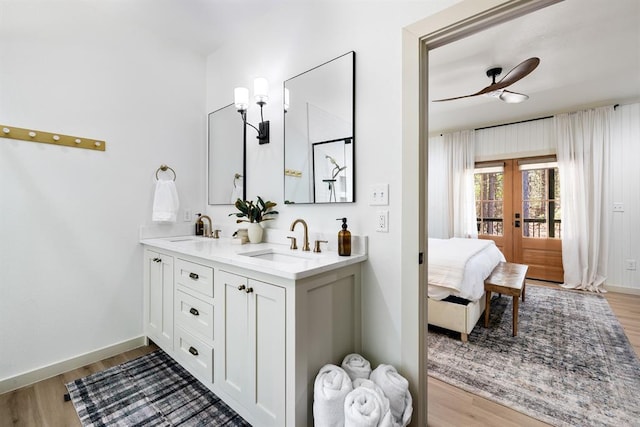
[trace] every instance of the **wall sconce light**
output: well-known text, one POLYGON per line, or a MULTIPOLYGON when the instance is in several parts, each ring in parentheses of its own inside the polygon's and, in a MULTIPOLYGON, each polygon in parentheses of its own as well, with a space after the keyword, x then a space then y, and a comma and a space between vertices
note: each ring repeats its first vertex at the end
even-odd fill
POLYGON ((266 79, 262 78, 257 78, 254 82, 254 98, 256 102, 260 107, 260 114, 261 122, 259 123, 257 128, 246 121, 246 114, 249 104, 249 89, 242 87, 234 88, 234 103, 236 108, 240 114, 245 125, 249 125, 257 131, 258 135, 259 144, 269 144, 269 121, 264 121, 263 116, 263 106, 268 102, 268 83, 266 79))

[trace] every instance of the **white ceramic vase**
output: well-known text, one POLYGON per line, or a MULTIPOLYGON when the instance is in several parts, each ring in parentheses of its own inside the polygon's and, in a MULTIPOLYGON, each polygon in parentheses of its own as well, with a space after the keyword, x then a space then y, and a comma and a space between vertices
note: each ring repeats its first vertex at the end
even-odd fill
POLYGON ((249 223, 248 226, 247 230, 248 232, 248 236, 250 243, 262 243, 263 229, 260 223, 249 223))

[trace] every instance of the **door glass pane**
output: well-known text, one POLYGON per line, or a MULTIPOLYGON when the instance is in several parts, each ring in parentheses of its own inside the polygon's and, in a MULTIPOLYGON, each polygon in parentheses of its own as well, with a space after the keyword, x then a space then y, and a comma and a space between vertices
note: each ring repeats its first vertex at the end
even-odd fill
POLYGON ((486 173, 478 172, 474 174, 475 184, 476 211, 478 230, 478 235, 486 235, 503 236, 503 196, 503 187, 504 172, 490 172, 486 173))
POLYGON ((536 238, 561 238, 559 178, 557 167, 521 170, 522 178, 522 228, 523 237, 536 238))

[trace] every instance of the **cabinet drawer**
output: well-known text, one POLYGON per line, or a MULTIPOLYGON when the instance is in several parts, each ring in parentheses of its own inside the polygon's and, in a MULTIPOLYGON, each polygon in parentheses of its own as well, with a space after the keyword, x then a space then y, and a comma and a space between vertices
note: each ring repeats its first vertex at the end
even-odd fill
POLYGON ((181 291, 180 289, 176 289, 175 298, 175 318, 176 324, 180 325, 184 329, 189 332, 195 332, 210 340, 214 340, 214 307, 210 304, 181 291))
POLYGON ((175 331, 175 340, 174 347, 177 359, 187 366, 203 381, 207 381, 213 384, 213 348, 195 337, 178 326, 175 331))
POLYGON ((180 259, 177 259, 175 263, 175 279, 176 283, 203 294, 210 297, 213 297, 213 268, 180 259))

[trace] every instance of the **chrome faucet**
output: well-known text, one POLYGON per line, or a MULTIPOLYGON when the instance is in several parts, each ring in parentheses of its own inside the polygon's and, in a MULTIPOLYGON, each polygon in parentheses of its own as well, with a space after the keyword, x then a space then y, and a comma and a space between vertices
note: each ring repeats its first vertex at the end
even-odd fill
POLYGON ((199 220, 204 220, 205 218, 208 222, 208 227, 207 224, 203 222, 203 233, 204 237, 212 237, 212 221, 210 217, 206 215, 201 215, 199 220))
POLYGON ((304 232, 303 237, 304 242, 303 243, 302 251, 310 251, 310 249, 308 237, 308 228, 306 222, 302 219, 297 219, 291 224, 290 231, 294 231, 295 226, 299 223, 302 223, 304 232))

